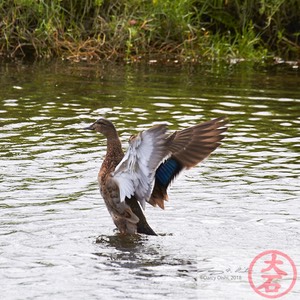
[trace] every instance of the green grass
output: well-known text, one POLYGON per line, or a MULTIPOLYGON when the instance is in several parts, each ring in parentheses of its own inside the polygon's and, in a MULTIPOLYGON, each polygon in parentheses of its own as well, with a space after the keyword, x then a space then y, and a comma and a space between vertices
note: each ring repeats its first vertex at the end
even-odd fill
POLYGON ((40 58, 59 57, 72 60, 124 60, 133 61, 156 55, 175 56, 179 59, 190 61, 236 59, 263 60, 269 57, 279 56, 285 59, 299 59, 300 48, 299 44, 300 26, 300 0, 154 0, 131 0, 125 1, 115 0, 111 1, 101 0, 3 0, 0 4, 0 54, 4 57, 29 57, 40 58))

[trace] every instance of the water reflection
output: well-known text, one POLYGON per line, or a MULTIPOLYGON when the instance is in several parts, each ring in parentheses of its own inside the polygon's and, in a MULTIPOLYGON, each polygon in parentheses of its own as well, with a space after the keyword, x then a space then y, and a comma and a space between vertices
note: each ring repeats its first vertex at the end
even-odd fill
MULTIPOLYGON (((104 261, 97 269, 102 272, 110 270, 116 275, 117 275, 127 269, 134 275, 135 279, 139 281, 143 280, 147 280, 148 284, 155 283, 157 280, 162 281, 166 280, 169 282, 171 277, 173 280, 180 281, 182 277, 185 284, 189 283, 191 287, 196 288, 197 266, 196 256, 192 259, 188 257, 185 259, 181 257, 179 258, 168 253, 162 244, 161 246, 156 238, 141 236, 128 236, 126 237, 119 234, 115 235, 111 236, 104 235, 97 238, 97 244, 100 248, 96 254, 102 262, 104 258, 104 261)), ((123 280, 131 282, 129 278, 123 280)), ((195 296, 195 292, 192 292, 193 296, 195 296)), ((154 292, 154 298, 156 293, 158 291, 154 292)))
MULTIPOLYGON (((196 281, 200 271, 208 267, 205 263, 209 260, 209 268, 214 268, 219 258, 219 249, 229 249, 228 253, 238 253, 239 248, 257 250, 282 247, 299 248, 299 147, 300 99, 297 70, 258 69, 247 66, 187 66, 183 67, 123 66, 78 66, 49 64, 41 66, 0 65, 0 151, 1 155, 0 166, 0 241, 3 293, 4 299, 33 298, 71 298, 76 294, 78 298, 98 299, 100 294, 104 297, 137 299, 142 295, 151 295, 151 299, 195 299, 197 290, 201 289, 201 295, 208 295, 216 286, 196 281), (203 164, 186 172, 174 182, 165 211, 148 206, 146 212, 150 225, 161 234, 157 237, 123 237, 113 233, 113 224, 99 195, 96 177, 105 149, 105 141, 101 136, 80 130, 102 115, 115 122, 125 147, 131 134, 160 122, 166 122, 172 131, 224 114, 229 115, 231 126, 223 145, 203 164)), ((245 298, 249 293, 247 284, 241 284, 238 298, 245 298)), ((250 257, 234 254, 246 266, 250 257)))

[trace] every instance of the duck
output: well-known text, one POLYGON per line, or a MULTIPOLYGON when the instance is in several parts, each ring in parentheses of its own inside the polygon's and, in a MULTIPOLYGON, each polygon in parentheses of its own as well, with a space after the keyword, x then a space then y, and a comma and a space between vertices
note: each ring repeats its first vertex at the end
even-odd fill
POLYGON ((205 159, 220 145, 228 126, 228 117, 220 117, 176 131, 170 133, 166 124, 155 125, 130 137, 126 153, 123 152, 122 144, 115 126, 110 120, 101 117, 84 129, 101 133, 106 139, 106 153, 98 174, 98 182, 102 197, 116 227, 122 235, 142 234, 151 235, 157 235, 148 223, 144 212, 146 203, 164 209, 165 203, 168 199, 168 188, 176 177, 184 170, 192 168, 205 159))

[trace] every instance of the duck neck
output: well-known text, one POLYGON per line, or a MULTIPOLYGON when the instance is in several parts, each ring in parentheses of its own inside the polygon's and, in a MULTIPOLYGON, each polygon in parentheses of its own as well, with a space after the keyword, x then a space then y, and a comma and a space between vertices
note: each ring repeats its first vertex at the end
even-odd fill
POLYGON ((110 154, 111 156, 118 157, 122 154, 123 157, 123 153, 121 143, 119 138, 117 137, 115 138, 108 138, 107 141, 107 154, 110 154))
POLYGON ((122 146, 119 138, 117 134, 116 135, 107 137, 107 152, 104 160, 102 166, 104 168, 109 172, 112 172, 122 159, 124 155, 122 148, 122 146))

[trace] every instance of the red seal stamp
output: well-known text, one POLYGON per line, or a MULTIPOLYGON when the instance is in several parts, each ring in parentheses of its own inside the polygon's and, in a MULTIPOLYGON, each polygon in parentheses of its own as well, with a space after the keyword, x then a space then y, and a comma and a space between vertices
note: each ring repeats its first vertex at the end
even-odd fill
POLYGON ((295 264, 291 258, 286 254, 280 251, 276 250, 269 250, 261 253, 254 258, 251 263, 249 267, 248 274, 248 279, 251 286, 254 291, 258 294, 264 297, 268 298, 273 299, 281 297, 291 291, 294 286, 296 282, 297 276, 297 270, 295 264))

